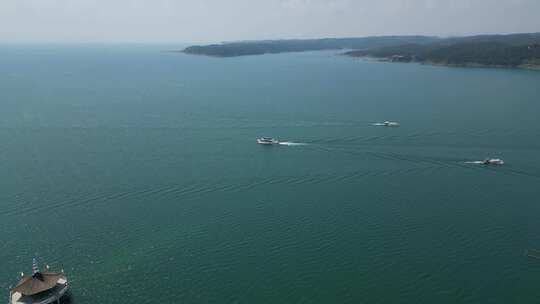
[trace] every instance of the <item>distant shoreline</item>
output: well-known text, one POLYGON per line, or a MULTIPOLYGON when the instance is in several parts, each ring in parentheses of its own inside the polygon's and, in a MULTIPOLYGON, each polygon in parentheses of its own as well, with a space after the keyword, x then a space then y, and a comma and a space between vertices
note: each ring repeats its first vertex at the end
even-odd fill
POLYGON ((253 41, 233 42, 218 44, 189 46, 180 52, 195 55, 204 55, 214 57, 235 57, 251 55, 276 54, 279 53, 312 51, 333 50, 356 50, 377 47, 393 46, 399 44, 409 43, 426 44, 440 40, 440 38, 427 36, 382 36, 378 37, 342 38, 307 39, 293 40, 273 40, 253 41))
POLYGON ((354 58, 368 60, 377 62, 400 63, 411 63, 416 64, 436 66, 458 68, 482 68, 505 69, 514 69, 527 70, 540 71, 540 64, 524 64, 516 66, 500 65, 492 65, 476 63, 473 62, 460 64, 454 64, 438 62, 428 61, 394 61, 389 57, 379 58, 381 57, 365 56, 353 56, 346 53, 342 53, 338 55, 354 58))
POLYGON ((446 38, 427 36, 384 36, 353 38, 338 38, 291 40, 273 40, 233 42, 218 44, 189 46, 180 52, 192 55, 201 55, 221 58, 293 52, 298 52, 332 50, 340 51, 349 50, 344 55, 355 57, 372 57, 383 61, 400 62, 417 62, 427 64, 454 67, 473 67, 514 68, 534 70, 540 70, 540 33, 525 33, 521 34, 495 35, 486 35, 446 38))

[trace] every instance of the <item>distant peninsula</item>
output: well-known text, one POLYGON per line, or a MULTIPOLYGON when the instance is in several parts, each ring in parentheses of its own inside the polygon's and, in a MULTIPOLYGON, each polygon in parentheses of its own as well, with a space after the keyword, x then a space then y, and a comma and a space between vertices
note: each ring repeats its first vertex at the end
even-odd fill
POLYGON ((525 33, 521 34, 495 35, 483 35, 446 38, 427 36, 383 36, 356 38, 340 38, 289 40, 246 41, 188 47, 181 52, 189 54, 219 57, 235 57, 239 56, 327 50, 348 50, 344 55, 355 57, 366 57, 375 58, 379 60, 397 62, 416 62, 441 65, 471 67, 502 67, 540 69, 540 33, 525 33))
POLYGON ((355 50, 380 47, 394 46, 404 44, 428 44, 439 40, 440 38, 424 36, 383 36, 379 37, 343 38, 309 39, 287 40, 270 40, 248 41, 230 42, 218 44, 189 46, 182 51, 188 54, 212 56, 217 57, 233 57, 251 55, 274 54, 279 53, 330 50, 355 50))

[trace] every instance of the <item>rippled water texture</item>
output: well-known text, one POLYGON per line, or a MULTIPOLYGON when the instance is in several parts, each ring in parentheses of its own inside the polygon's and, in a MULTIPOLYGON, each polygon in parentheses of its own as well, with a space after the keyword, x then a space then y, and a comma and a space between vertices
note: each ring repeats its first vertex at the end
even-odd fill
POLYGON ((540 248, 540 122, 540 73, 532 71, 446 68, 423 65, 368 62, 322 52, 219 59, 165 52, 173 46, 0 46, 0 286, 7 301, 9 286, 16 283, 19 271, 29 272, 34 255, 56 269, 64 268, 71 281, 75 303, 522 303, 537 303, 539 296, 540 261, 525 257, 524 249, 540 248), (284 143, 265 148, 254 141, 261 136, 275 137, 284 143), (488 157, 504 159, 505 165, 487 167, 476 162, 488 157), (398 128, 375 125, 388 120, 399 122, 398 128))

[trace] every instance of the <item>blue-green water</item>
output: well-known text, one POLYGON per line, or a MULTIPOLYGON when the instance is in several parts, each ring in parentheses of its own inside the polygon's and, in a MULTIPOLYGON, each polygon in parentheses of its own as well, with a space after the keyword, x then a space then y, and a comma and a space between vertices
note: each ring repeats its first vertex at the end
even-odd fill
POLYGON ((540 261, 523 256, 526 248, 540 248, 540 72, 512 70, 446 68, 420 65, 367 62, 323 52, 218 59, 165 52, 170 46, 6 46, 0 47, 0 286, 7 301, 9 285, 16 284, 18 272, 30 270, 32 256, 66 271, 71 281, 75 303, 500 303, 537 303, 539 297, 540 261), (307 145, 266 147, 255 144, 256 137, 270 136, 307 145), (505 166, 491 167, 463 163, 496 156, 505 159, 505 166), (400 121, 400 128, 375 127, 370 124, 386 120, 400 121))

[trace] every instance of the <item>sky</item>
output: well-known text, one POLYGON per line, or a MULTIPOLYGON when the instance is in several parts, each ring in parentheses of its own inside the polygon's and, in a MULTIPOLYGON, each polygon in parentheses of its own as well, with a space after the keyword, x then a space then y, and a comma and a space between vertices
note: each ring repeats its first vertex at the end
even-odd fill
POLYGON ((239 40, 298 38, 347 37, 416 34, 422 35, 455 36, 477 34, 528 32, 540 32, 540 0, 0 0, 0 43, 132 43, 145 42, 204 43, 239 40))

